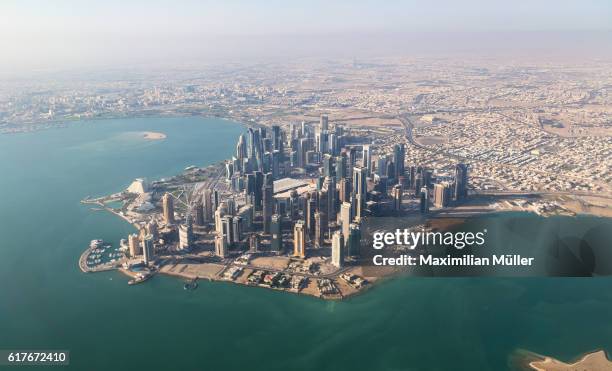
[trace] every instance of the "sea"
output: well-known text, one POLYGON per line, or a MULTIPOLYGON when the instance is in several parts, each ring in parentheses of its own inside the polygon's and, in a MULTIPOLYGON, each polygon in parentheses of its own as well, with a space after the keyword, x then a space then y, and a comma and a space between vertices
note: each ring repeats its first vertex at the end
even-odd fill
MULTIPOLYGON (((231 157, 242 124, 216 118, 187 117, 183 118, 125 118, 74 122, 62 128, 0 136, 0 349, 70 350, 70 365, 65 369, 82 370, 501 370, 510 369, 510 357, 520 348, 568 361, 594 349, 612 350, 612 277, 567 278, 509 278, 491 277, 469 278, 401 277, 386 280, 360 295, 341 301, 326 301, 310 297, 220 282, 201 281, 198 290, 183 290, 183 280, 159 275, 140 285, 128 286, 126 277, 117 272, 83 274, 78 267, 78 257, 93 238, 116 244, 134 228, 120 218, 79 203, 85 196, 99 196, 120 191, 140 176, 152 180, 174 175, 190 165, 203 166, 231 157), (165 133, 164 140, 145 140, 141 134, 146 131, 165 133)), ((526 212, 496 215, 491 224, 499 244, 540 244, 547 234, 540 234, 537 240, 516 232, 515 225, 529 225, 530 232, 542 228, 584 231, 593 226, 612 226, 611 219, 559 217, 546 219, 526 212)), ((472 227, 479 230, 488 224, 487 217, 480 218, 472 227)))

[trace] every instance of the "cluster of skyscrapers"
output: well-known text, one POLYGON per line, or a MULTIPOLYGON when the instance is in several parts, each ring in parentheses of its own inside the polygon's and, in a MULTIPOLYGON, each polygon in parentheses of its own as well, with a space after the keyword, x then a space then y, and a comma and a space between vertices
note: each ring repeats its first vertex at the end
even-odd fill
MULTIPOLYGON (((225 164, 229 191, 221 195, 217 190, 206 189, 188 206, 183 223, 175 227, 174 196, 167 192, 161 199, 164 227, 178 230, 178 250, 188 250, 193 244, 193 225, 198 226, 213 233, 216 256, 225 258, 230 250, 271 251, 281 253, 292 240, 293 257, 307 258, 308 250, 331 246, 332 264, 342 266, 347 258, 359 255, 361 236, 361 222, 366 215, 397 214, 402 212, 403 199, 407 194, 420 201, 420 211, 425 214, 429 211, 431 195, 435 207, 445 207, 453 200, 460 200, 467 197, 467 165, 457 164, 453 178, 436 182, 431 170, 420 166, 405 167, 406 151, 404 144, 395 144, 391 153, 375 153, 373 146, 349 135, 340 124, 330 128, 328 117, 322 114, 318 125, 289 125, 287 132, 279 126, 252 128, 238 138, 234 157, 225 164)), ((140 236, 141 246, 146 247, 146 241, 159 239, 144 229, 140 236)), ((130 236, 130 254, 133 240, 135 236, 130 236)), ((142 252, 134 248, 134 255, 142 252)), ((150 259, 153 250, 147 252, 150 259)))

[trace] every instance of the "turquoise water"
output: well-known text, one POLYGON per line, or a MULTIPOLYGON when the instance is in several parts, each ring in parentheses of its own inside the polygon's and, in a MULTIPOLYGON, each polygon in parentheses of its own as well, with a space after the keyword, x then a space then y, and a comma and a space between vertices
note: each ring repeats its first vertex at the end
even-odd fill
MULTIPOLYGON (((197 290, 185 291, 181 280, 158 276, 142 285, 128 286, 126 277, 116 273, 82 274, 77 267, 78 256, 94 237, 115 243, 132 231, 127 223, 107 213, 92 211, 78 201, 88 195, 97 196, 122 190, 136 177, 158 178, 175 174, 187 166, 209 164, 230 156, 241 127, 223 120, 194 118, 124 119, 84 122, 61 129, 0 137, 0 345, 0 349, 70 349, 73 370, 236 370, 477 370, 505 370, 510 353, 518 347, 567 359, 596 348, 612 349, 612 280, 607 278, 589 279, 488 278, 476 279, 408 278, 391 279, 361 296, 342 302, 327 302, 308 297, 222 283, 201 282, 197 290), (146 141, 139 136, 140 131, 159 131, 168 135, 163 141, 146 141)), ((593 223, 588 217, 575 223, 593 223)))

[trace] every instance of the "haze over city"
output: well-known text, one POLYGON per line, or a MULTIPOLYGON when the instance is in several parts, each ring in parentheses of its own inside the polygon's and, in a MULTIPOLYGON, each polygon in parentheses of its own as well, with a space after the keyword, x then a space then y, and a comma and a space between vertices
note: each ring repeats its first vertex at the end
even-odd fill
POLYGON ((288 3, 277 1, 256 2, 248 1, 213 2, 183 1, 178 5, 170 1, 110 1, 100 2, 63 0, 51 2, 28 0, 24 1, 4 1, 0 7, 0 48, 2 55, 0 76, 22 75, 37 70, 62 70, 117 67, 180 66, 191 63, 282 60, 315 57, 349 57, 406 56, 429 54, 445 56, 460 54, 532 56, 536 54, 545 57, 580 55, 600 57, 610 54, 612 6, 608 1, 476 1, 446 1, 426 3, 416 1, 394 2, 354 1, 288 3))

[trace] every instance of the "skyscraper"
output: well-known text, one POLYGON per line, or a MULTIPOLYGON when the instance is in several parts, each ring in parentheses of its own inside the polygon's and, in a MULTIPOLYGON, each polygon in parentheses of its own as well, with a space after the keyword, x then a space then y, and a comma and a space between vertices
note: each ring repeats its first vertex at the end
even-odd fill
POLYGON ((366 144, 362 146, 362 163, 363 167, 365 167, 367 176, 370 176, 371 172, 372 162, 372 155, 370 145, 366 144))
POLYGON ((352 185, 356 200, 355 211, 355 217, 359 218, 363 217, 366 205, 367 195, 367 181, 366 179, 367 169, 363 167, 355 167, 353 173, 353 181, 352 185))
POLYGON ((456 165, 455 172, 455 176, 454 199, 456 200, 461 200, 467 197, 468 177, 468 168, 464 163, 460 163, 456 165))
POLYGON ((350 178, 342 178, 339 182, 339 201, 342 202, 346 202, 350 200, 350 195, 352 190, 350 178))
POLYGON ((329 130, 328 117, 327 115, 322 114, 320 117, 320 131, 327 131, 329 130))
POLYGON ((133 233, 129 235, 128 236, 128 242, 129 254, 131 258, 133 258, 141 254, 141 247, 139 243, 139 238, 137 234, 133 233))
POLYGON ((223 235, 219 234, 218 233, 215 237, 215 254, 219 257, 224 258, 227 256, 228 252, 227 237, 223 235))
POLYGON ((343 237, 344 235, 345 240, 348 239, 350 229, 350 225, 352 222, 353 217, 352 212, 352 207, 350 202, 343 202, 341 206, 340 215, 340 219, 342 231, 343 237))
POLYGON ((429 211, 429 195, 428 190, 426 187, 422 187, 420 193, 420 212, 423 213, 428 213, 429 211))
POLYGON ((143 240, 142 242, 143 258, 145 265, 149 265, 149 264, 154 257, 154 251, 153 240, 152 236, 148 235, 146 235, 143 240))
POLYGON ((402 201, 403 193, 401 185, 398 184, 393 187, 392 195, 393 199, 393 210, 399 213, 402 209, 402 201))
POLYGON ((273 190, 272 186, 266 183, 263 187, 263 213, 262 211, 263 219, 263 230, 266 234, 270 233, 270 226, 274 203, 273 190))
POLYGON ((311 196, 311 198, 307 199, 306 204, 306 208, 304 212, 305 226, 308 235, 313 237, 314 233, 314 215, 316 211, 317 199, 311 196))
POLYGON ((271 219, 271 251, 282 251, 282 241, 281 220, 282 220, 280 215, 274 214, 271 219))
POLYGON ((213 221, 214 212, 215 210, 213 206, 212 195, 212 191, 209 189, 204 189, 202 197, 203 219, 205 223, 209 223, 209 222, 213 221))
POLYGON ((328 228, 328 223, 327 214, 324 212, 316 212, 314 216, 315 220, 315 236, 314 243, 315 247, 319 248, 323 246, 324 242, 325 235, 328 228))
POLYGON ((361 231, 359 223, 351 223, 349 228, 349 232, 348 241, 346 242, 348 249, 348 255, 353 256, 357 256, 359 255, 361 240, 361 231))
POLYGON ((244 134, 241 134, 238 141, 236 148, 236 158, 240 160, 241 161, 246 158, 247 158, 248 154, 247 148, 247 144, 245 139, 244 134))
POLYGON ((164 222, 169 225, 174 224, 175 221, 174 216, 174 208, 172 195, 169 193, 165 193, 162 198, 162 202, 164 222))
POLYGON ((204 226, 205 222, 204 221, 204 210, 202 202, 196 202, 196 203, 193 210, 194 210, 194 224, 198 226, 204 226))
POLYGON ((346 178, 347 174, 346 175, 347 163, 347 158, 344 154, 335 158, 335 169, 336 183, 340 183, 342 179, 346 178))
POLYGON ((434 186, 434 192, 433 196, 434 196, 433 202, 434 206, 438 208, 442 208, 448 206, 449 201, 450 197, 450 186, 446 181, 441 183, 436 183, 434 186))
POLYGON ((186 223, 179 226, 179 250, 186 250, 190 249, 193 243, 193 238, 192 225, 189 219, 186 223))
POLYGON ((399 182, 399 177, 404 175, 405 149, 404 144, 396 144, 394 147, 393 155, 394 173, 395 183, 399 182))
POLYGON ((332 237, 332 265, 338 267, 342 267, 344 259, 344 237, 340 231, 335 231, 332 237))
POLYGON ((307 255, 305 253, 306 245, 306 239, 304 222, 300 220, 295 223, 294 228, 294 256, 303 258, 307 255))

